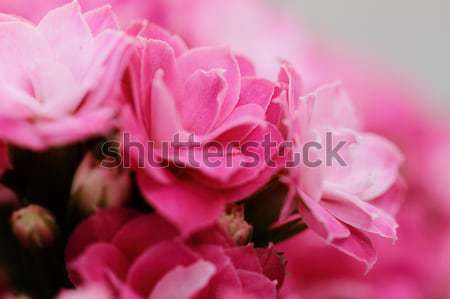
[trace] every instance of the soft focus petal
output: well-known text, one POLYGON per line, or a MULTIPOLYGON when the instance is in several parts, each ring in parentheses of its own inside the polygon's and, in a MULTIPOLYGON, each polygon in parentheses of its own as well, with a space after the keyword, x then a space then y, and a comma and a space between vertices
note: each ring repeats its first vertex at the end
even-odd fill
POLYGON ((158 283, 153 290, 149 298, 152 299, 159 299, 163 298, 168 299, 189 299, 194 297, 201 289, 205 288, 211 278, 215 272, 215 266, 211 263, 203 261, 199 261, 194 264, 187 267, 178 267, 166 274, 158 283))

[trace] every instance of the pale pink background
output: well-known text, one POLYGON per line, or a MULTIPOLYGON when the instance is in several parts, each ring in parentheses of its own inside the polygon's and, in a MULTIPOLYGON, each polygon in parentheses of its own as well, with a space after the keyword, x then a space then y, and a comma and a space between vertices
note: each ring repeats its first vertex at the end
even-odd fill
POLYGON ((426 88, 434 97, 437 101, 446 105, 446 109, 450 109, 450 0, 270 0, 276 5, 288 6, 296 8, 291 10, 302 18, 302 22, 308 29, 325 37, 344 41, 359 49, 368 50, 385 61, 388 67, 396 68, 426 88))

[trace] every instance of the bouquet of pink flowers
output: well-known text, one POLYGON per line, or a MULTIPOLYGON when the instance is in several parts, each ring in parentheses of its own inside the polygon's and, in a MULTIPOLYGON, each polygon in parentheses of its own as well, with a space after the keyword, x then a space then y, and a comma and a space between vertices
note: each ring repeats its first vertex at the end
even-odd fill
POLYGON ((414 101, 421 98, 398 78, 349 57, 332 53, 304 35, 291 18, 257 0, 111 1, 0 1, 0 222, 0 298, 214 299, 445 298, 450 292, 446 283, 450 270, 450 221, 450 194, 444 184, 450 179, 448 152, 450 141, 445 125, 435 118, 428 118, 414 101))

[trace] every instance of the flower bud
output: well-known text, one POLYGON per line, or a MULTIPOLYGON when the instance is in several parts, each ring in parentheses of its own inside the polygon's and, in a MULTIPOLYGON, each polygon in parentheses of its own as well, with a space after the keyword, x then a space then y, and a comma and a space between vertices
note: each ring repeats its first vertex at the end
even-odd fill
POLYGON ((253 227, 245 221, 244 207, 241 205, 229 205, 224 213, 219 220, 219 224, 237 245, 243 245, 249 242, 253 230, 253 227))
POLYGON ((71 197, 72 204, 78 208, 82 213, 89 214, 93 213, 99 208, 109 208, 121 206, 130 198, 131 190, 131 179, 128 171, 121 168, 110 168, 102 167, 99 161, 94 158, 92 154, 88 153, 80 165, 76 173, 72 184, 71 197))
POLYGON ((57 225, 54 217, 50 211, 38 205, 30 205, 17 211, 12 214, 11 223, 13 232, 23 247, 32 249, 33 248, 41 249, 50 247, 54 242, 56 237, 57 225))

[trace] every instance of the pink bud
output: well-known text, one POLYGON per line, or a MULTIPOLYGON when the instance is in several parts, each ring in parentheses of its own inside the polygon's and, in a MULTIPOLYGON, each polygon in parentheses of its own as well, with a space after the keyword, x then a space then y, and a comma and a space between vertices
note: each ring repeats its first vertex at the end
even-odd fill
POLYGON ((87 154, 77 170, 72 186, 71 197, 72 204, 76 206, 82 213, 90 214, 94 212, 99 208, 109 208, 121 206, 130 198, 131 190, 131 180, 128 172, 121 168, 110 168, 104 167, 90 153, 87 154))
POLYGON ((30 205, 13 213, 11 220, 12 229, 16 237, 24 248, 49 248, 54 242, 56 237, 57 225, 54 217, 50 211, 38 205, 30 205))
POLYGON ((219 222, 220 225, 236 244, 237 245, 243 245, 249 242, 253 230, 253 227, 245 221, 244 207, 240 205, 229 205, 223 215, 220 217, 219 222))

